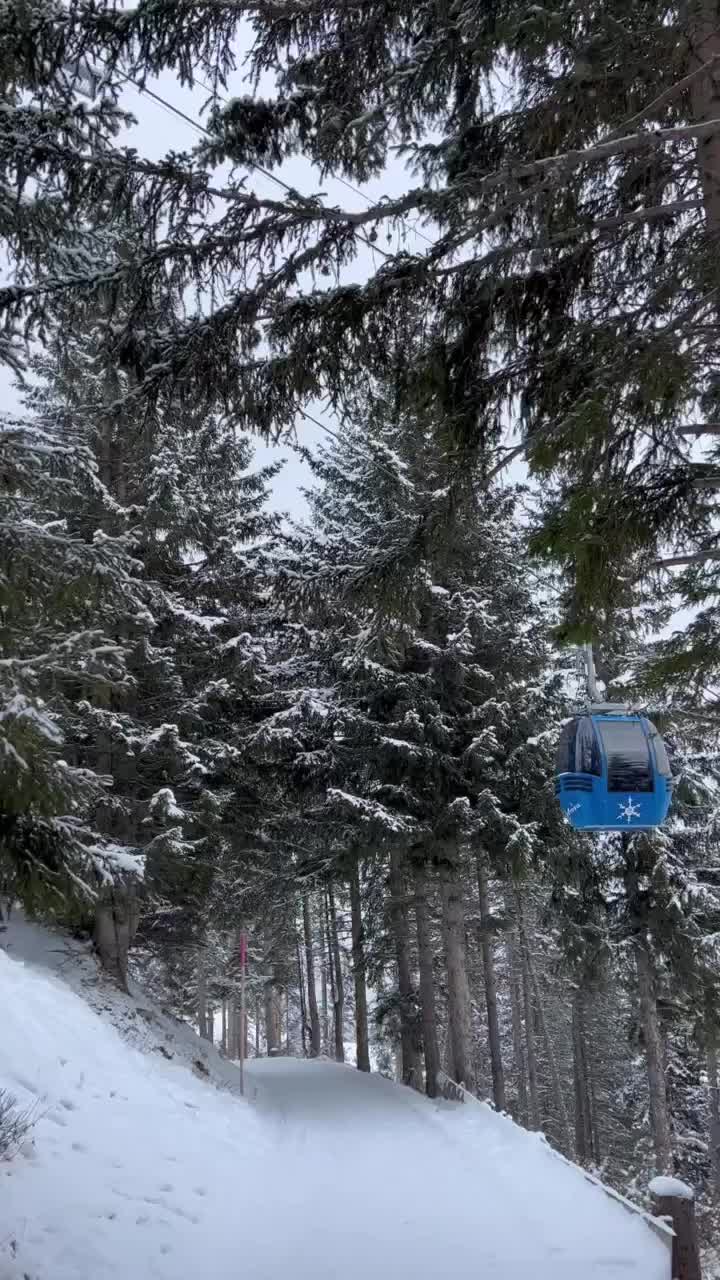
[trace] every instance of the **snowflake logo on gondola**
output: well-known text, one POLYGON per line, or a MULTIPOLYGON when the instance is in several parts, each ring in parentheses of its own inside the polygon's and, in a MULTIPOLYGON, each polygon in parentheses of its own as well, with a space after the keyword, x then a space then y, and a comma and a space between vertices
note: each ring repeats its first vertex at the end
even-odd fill
POLYGON ((628 796, 626 804, 621 803, 619 807, 619 819, 627 821, 628 824, 635 818, 640 816, 641 811, 640 806, 635 804, 631 796, 628 796))

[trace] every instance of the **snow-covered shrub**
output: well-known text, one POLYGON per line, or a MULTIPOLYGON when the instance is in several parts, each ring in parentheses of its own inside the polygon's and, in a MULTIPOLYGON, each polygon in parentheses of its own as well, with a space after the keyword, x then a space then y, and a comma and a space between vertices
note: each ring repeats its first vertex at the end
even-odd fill
POLYGON ((0 1160, 9 1160, 18 1152, 33 1126, 35 1117, 33 1107, 22 1109, 16 1099, 9 1091, 0 1088, 0 1160))

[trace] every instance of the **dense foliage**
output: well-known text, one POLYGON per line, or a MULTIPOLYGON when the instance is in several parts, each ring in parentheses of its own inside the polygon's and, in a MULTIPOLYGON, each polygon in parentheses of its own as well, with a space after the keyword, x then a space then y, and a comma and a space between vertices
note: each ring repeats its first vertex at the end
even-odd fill
POLYGON ((11 273, 0 293, 0 359, 27 372, 20 411, 0 419, 0 883, 1 900, 93 930, 100 957, 121 983, 133 972, 226 1051, 334 1053, 436 1094, 446 1075, 473 1088, 621 1187, 642 1195, 652 1167, 681 1173, 710 1201, 720 1195, 718 758, 714 684, 720 665, 715 452, 689 443, 718 437, 716 234, 720 228, 720 22, 709 0, 596 7, 354 0, 143 0, 132 10, 101 0, 0 0, 0 235, 11 273), (581 837, 562 821, 552 792, 553 744, 575 696, 558 643, 593 634, 608 690, 654 700, 671 748, 676 781, 674 813, 663 831, 636 837, 581 837), (165 72, 209 94, 197 144, 153 162, 123 144, 124 88, 165 72), (307 454, 314 477, 305 520, 278 519, 268 508, 275 467, 253 470, 251 434, 291 439, 299 420, 318 403, 335 415, 333 445, 307 454), (356 184, 381 176, 398 152, 409 168, 405 194, 345 209, 266 176, 293 155, 356 184), (230 97, 240 30, 251 31, 251 93, 230 97), (239 946, 250 933, 249 1019, 241 1026, 239 946), (501 487, 507 465, 522 454, 529 461, 528 487, 501 487), (692 607, 687 629, 656 639, 680 603, 692 607))

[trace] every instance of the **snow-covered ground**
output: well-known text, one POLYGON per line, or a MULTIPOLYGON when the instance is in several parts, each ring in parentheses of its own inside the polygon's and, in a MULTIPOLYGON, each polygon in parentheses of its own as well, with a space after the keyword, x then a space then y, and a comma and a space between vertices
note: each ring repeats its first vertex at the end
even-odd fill
POLYGON ((482 1106, 434 1104, 378 1076, 365 1076, 349 1067, 287 1059, 253 1062, 248 1068, 246 1101, 237 1095, 237 1069, 137 996, 121 997, 100 980, 85 950, 21 922, 0 938, 0 1086, 37 1111, 32 1144, 0 1169, 0 1280, 260 1280, 439 1280, 450 1275, 499 1280, 632 1280, 669 1280, 669 1251, 641 1217, 631 1214, 550 1153, 543 1143, 482 1106))

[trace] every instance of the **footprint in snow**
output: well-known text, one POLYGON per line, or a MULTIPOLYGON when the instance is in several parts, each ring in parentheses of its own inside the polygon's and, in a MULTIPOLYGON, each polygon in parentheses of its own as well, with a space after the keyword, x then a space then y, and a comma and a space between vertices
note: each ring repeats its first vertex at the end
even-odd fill
POLYGON ((168 1206, 169 1211, 174 1213, 176 1216, 185 1220, 193 1225, 199 1225, 200 1219, 197 1215, 188 1213, 181 1209, 168 1206))
POLYGON ((46 1118, 59 1127, 67 1127, 67 1120, 62 1116, 53 1112, 46 1112, 46 1118))
POLYGON ((189 1213, 177 1206, 169 1204, 160 1197, 141 1197, 144 1203, 156 1205, 174 1216, 189 1222, 194 1225, 198 1225, 200 1221, 199 1217, 195 1214, 189 1213))
POLYGON ((160 1185, 160 1190, 163 1192, 172 1192, 174 1188, 171 1183, 165 1183, 160 1185))
POLYGON ((193 1189, 196 1196, 203 1197, 207 1195, 207 1189, 204 1187, 196 1187, 193 1189))
POLYGON ((113 1193, 124 1200, 132 1202, 140 1198, 129 1193, 118 1187, 112 1186, 111 1189, 113 1193))
POLYGON ((28 1080, 24 1077, 18 1074, 13 1077, 16 1084, 17 1084, 22 1088, 33 1094, 37 1095, 39 1093, 36 1085, 28 1080))
MULTIPOLYGON (((169 1203, 161 1196, 144 1195, 140 1196, 133 1195, 117 1187, 110 1188, 115 1195, 127 1201, 149 1205, 160 1208, 166 1212, 196 1225, 200 1222, 199 1217, 169 1203)), ((157 1219, 163 1225, 170 1225, 166 1220, 157 1219)))
POLYGON ((70 1145, 74 1151, 82 1153, 86 1153, 88 1149, 85 1144, 78 1142, 74 1142, 70 1145))
POLYGON ((70 1100, 62 1097, 59 1101, 59 1105, 67 1111, 74 1111, 76 1108, 76 1104, 70 1100))

